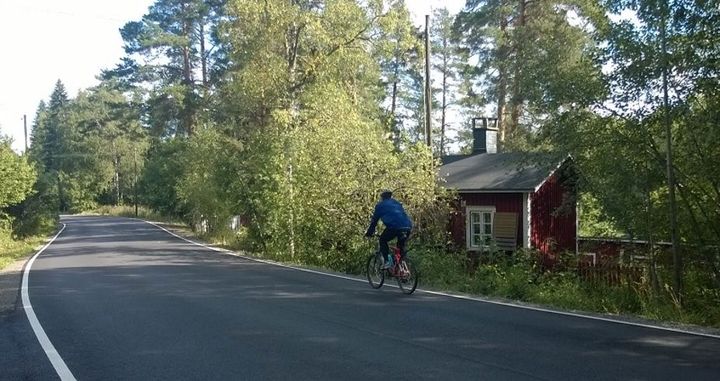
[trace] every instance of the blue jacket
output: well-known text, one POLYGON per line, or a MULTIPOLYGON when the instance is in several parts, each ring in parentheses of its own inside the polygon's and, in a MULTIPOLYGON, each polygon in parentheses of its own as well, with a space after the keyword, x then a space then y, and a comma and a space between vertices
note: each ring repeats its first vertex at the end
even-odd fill
POLYGON ((380 201, 376 206, 366 235, 370 235, 374 234, 378 220, 381 220, 387 228, 398 229, 403 229, 412 230, 412 222, 406 213, 401 203, 391 198, 380 201))

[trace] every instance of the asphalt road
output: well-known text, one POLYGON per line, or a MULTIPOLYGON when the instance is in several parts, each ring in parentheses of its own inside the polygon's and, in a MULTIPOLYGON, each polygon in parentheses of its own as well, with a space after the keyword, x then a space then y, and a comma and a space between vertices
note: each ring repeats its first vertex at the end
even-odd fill
MULTIPOLYGON (((66 230, 36 259, 29 277, 29 297, 39 321, 72 374, 79 380, 319 380, 418 379, 477 380, 720 380, 720 339, 516 308, 419 292, 407 297, 394 288, 372 289, 365 283, 301 271, 221 254, 179 239, 149 224, 131 219, 100 217, 66 217, 66 230)), ((58 379, 20 309, 4 315, 0 329, 0 350, 11 350, 15 354, 0 361, 0 379, 58 379)))

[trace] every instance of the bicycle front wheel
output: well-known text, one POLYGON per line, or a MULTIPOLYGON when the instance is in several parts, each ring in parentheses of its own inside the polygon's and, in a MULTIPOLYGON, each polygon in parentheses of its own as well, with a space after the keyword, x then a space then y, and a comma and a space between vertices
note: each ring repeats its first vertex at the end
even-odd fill
POLYGON ((406 258, 399 263, 396 276, 395 276, 399 287, 403 293, 408 295, 413 293, 416 289, 419 281, 419 275, 418 271, 416 267, 410 259, 406 258))
POLYGON ((384 284, 385 276, 385 272, 382 268, 383 263, 379 255, 371 255, 368 259, 366 269, 367 278, 369 283, 372 288, 376 289, 380 288, 384 284))

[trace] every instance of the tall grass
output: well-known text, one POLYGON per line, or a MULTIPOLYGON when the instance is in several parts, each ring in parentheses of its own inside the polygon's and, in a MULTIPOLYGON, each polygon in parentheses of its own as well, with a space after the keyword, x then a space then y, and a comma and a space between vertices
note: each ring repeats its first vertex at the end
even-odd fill
POLYGON ((699 272, 689 267, 686 276, 686 299, 682 307, 674 300, 669 284, 654 292, 646 275, 638 281, 623 281, 614 285, 588 281, 579 276, 576 268, 570 265, 549 270, 545 269, 534 260, 532 252, 522 251, 510 256, 500 256, 485 260, 474 268, 467 268, 468 262, 463 254, 441 254, 427 250, 415 250, 414 256, 421 264, 423 286, 438 289, 513 300, 568 310, 635 316, 654 320, 702 325, 720 328, 720 290, 712 287, 699 272))
POLYGON ((143 206, 139 206, 137 217, 135 214, 135 208, 131 205, 120 205, 116 206, 110 205, 103 205, 91 210, 86 211, 82 214, 91 215, 106 215, 133 218, 138 218, 151 221, 175 224, 181 224, 183 223, 180 218, 163 215, 143 206))
POLYGON ((15 240, 6 235, 0 235, 0 269, 4 269, 13 262, 27 257, 38 249, 44 243, 45 237, 39 236, 33 236, 15 240))
POLYGON ((41 247, 48 235, 52 234, 53 230, 57 227, 55 218, 47 218, 47 216, 37 216, 38 218, 30 222, 26 220, 21 221, 27 224, 22 226, 29 229, 25 230, 21 229, 21 234, 14 230, 13 219, 0 212, 0 270, 5 268, 12 263, 16 261, 27 257, 41 247))

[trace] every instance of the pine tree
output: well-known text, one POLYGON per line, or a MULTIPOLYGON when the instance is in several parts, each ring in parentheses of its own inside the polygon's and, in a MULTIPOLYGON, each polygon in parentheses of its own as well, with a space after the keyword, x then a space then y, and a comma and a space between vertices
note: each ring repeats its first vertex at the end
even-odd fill
POLYGON ((218 41, 218 24, 223 15, 225 0, 206 1, 194 0, 157 0, 141 20, 127 23, 120 31, 125 44, 126 57, 116 69, 104 73, 104 79, 117 78, 123 79, 127 85, 142 89, 150 88, 148 120, 156 136, 191 136, 197 128, 200 121, 209 117, 202 112, 210 102, 210 98, 222 73, 225 51, 218 41))
POLYGON ((66 110, 69 100, 63 83, 59 79, 55 85, 47 106, 42 100, 38 107, 32 133, 30 152, 31 159, 39 165, 42 172, 59 171, 61 158, 59 156, 62 151, 63 141, 63 129, 66 128, 66 110))
POLYGON ((384 103, 388 105, 386 112, 389 126, 392 133, 394 143, 397 149, 401 148, 403 140, 417 141, 421 139, 424 117, 421 109, 423 104, 422 96, 423 92, 422 69, 423 60, 421 35, 419 29, 412 24, 409 12, 404 0, 387 2, 386 6, 388 10, 378 22, 378 35, 373 44, 375 59, 380 63, 381 77, 383 84, 385 96, 384 103))
POLYGON ((58 203, 57 206, 59 210, 66 211, 68 205, 65 196, 61 173, 64 157, 64 150, 66 146, 65 136, 68 128, 67 119, 67 109, 69 101, 64 84, 59 79, 55 85, 47 106, 41 101, 37 111, 32 134, 32 142, 29 154, 30 161, 36 165, 41 181, 47 183, 46 189, 55 189, 54 196, 58 203))
POLYGON ((436 9, 433 15, 431 38, 432 46, 431 51, 433 56, 432 61, 433 72, 438 73, 439 91, 434 92, 438 107, 433 107, 434 110, 439 108, 439 144, 438 151, 440 156, 446 155, 447 151, 448 116, 452 107, 456 104, 456 98, 459 75, 458 71, 461 67, 461 57, 458 46, 453 38, 453 31, 452 27, 454 19, 446 8, 436 9))
POLYGON ((537 128, 548 115, 564 108, 588 106, 602 90, 600 67, 593 59, 594 42, 590 33, 601 14, 595 2, 530 1, 488 0, 468 0, 465 8, 456 18, 455 27, 471 65, 466 71, 476 83, 471 87, 472 93, 484 93, 487 99, 494 100, 500 130, 499 139, 502 145, 510 146, 521 143, 532 128, 537 128))
POLYGON ((140 112, 117 87, 116 82, 104 81, 100 85, 82 92, 71 102, 69 111, 73 134, 72 156, 79 158, 73 161, 73 165, 64 167, 66 171, 78 179, 93 178, 91 182, 80 181, 78 184, 87 196, 83 203, 88 204, 100 199, 117 204, 129 199, 138 176, 138 170, 143 168, 142 159, 147 148, 146 130, 140 124, 140 112))

